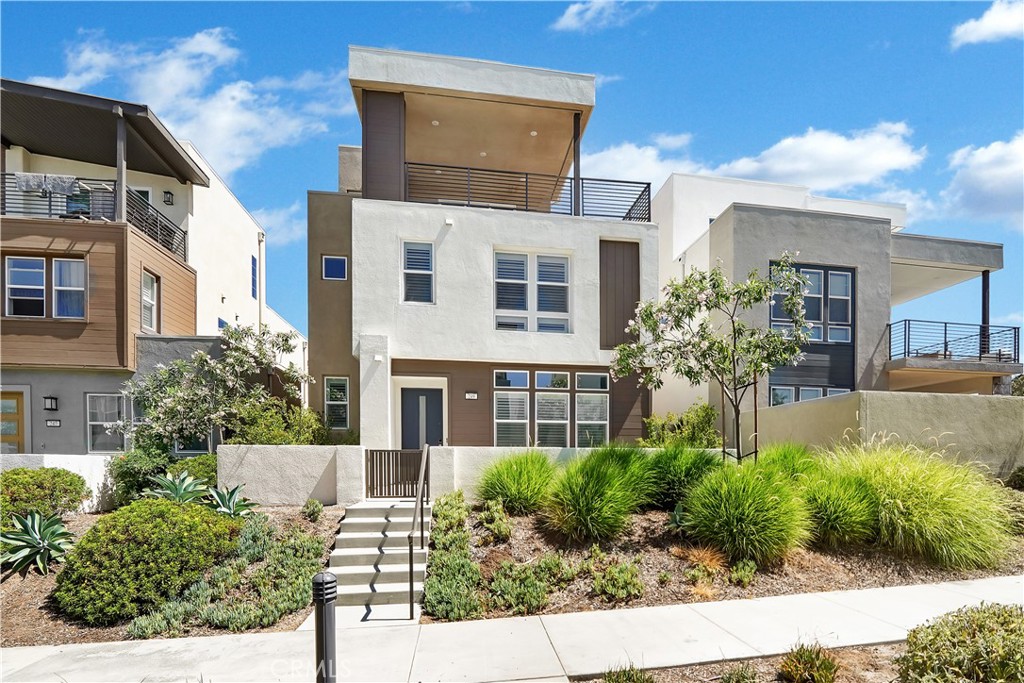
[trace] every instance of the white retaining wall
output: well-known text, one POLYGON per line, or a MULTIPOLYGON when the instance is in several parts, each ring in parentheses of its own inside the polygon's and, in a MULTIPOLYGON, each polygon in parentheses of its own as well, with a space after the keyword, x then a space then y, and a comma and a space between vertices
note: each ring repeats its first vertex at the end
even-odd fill
POLYGON ((108 510, 113 508, 113 484, 109 476, 108 465, 113 455, 11 454, 4 454, 0 460, 0 471, 24 467, 31 468, 55 467, 65 469, 78 474, 84 478, 92 493, 92 497, 83 503, 82 510, 89 512, 108 510))

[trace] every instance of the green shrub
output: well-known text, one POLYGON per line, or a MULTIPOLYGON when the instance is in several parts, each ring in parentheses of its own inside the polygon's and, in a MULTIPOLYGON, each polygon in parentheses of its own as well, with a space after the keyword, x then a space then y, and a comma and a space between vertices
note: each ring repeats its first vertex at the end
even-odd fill
POLYGON ((836 548, 863 543, 874 537, 877 533, 878 513, 870 488, 859 478, 829 473, 807 485, 804 491, 804 498, 810 511, 815 542, 825 547, 836 548))
POLYGON ((234 444, 295 445, 321 445, 330 443, 331 435, 319 414, 307 408, 291 405, 278 398, 270 398, 265 401, 248 404, 241 410, 231 426, 233 434, 225 443, 234 444))
POLYGON ((658 573, 657 580, 660 586, 664 586, 668 584, 671 580, 671 574, 666 571, 662 571, 658 573))
POLYGON ((214 452, 181 459, 171 464, 166 471, 167 476, 173 478, 185 471, 195 479, 211 487, 217 487, 217 456, 214 452))
POLYGON ((258 507, 258 503, 241 495, 241 491, 245 485, 241 484, 229 489, 226 487, 209 489, 207 493, 208 498, 203 504, 218 513, 232 517, 244 517, 250 515, 254 509, 258 507))
POLYGON ((650 448, 677 447, 701 449, 706 448, 712 449, 722 447, 722 438, 716 426, 719 422, 717 411, 705 402, 701 401, 692 405, 681 416, 670 412, 663 417, 656 415, 643 419, 649 436, 639 442, 641 446, 650 448))
POLYGON ((274 540, 274 532, 268 516, 264 514, 253 514, 246 518, 240 533, 236 552, 239 557, 243 558, 250 564, 265 559, 274 540))
POLYGON ((877 516, 878 539, 880 544, 904 555, 919 556, 949 568, 960 569, 995 566, 1004 558, 1010 543, 1010 520, 1005 507, 1005 492, 974 467, 946 460, 938 455, 913 446, 888 443, 873 443, 865 445, 848 445, 837 450, 835 466, 838 474, 862 480, 870 490, 877 516))
POLYGON ((502 543, 508 541, 511 537, 511 524, 510 519, 499 501, 495 500, 489 500, 485 502, 480 515, 480 521, 484 528, 489 534, 490 540, 493 542, 502 543))
POLYGON ((504 560, 495 573, 489 586, 490 603, 499 609, 509 609, 514 614, 524 615, 536 613, 547 605, 549 586, 545 581, 538 577, 534 567, 504 560))
POLYGON ((720 678, 718 683, 757 683, 758 680, 756 671, 749 663, 743 663, 724 672, 720 678))
POLYGON ((158 475, 150 477, 151 487, 144 490, 143 495, 149 498, 161 498, 180 503, 198 502, 209 494, 210 489, 201 481, 194 479, 184 470, 173 478, 158 475))
POLYGON ((654 496, 654 504, 662 510, 672 510, 679 503, 685 499, 690 489, 707 474, 721 467, 723 463, 720 454, 705 450, 700 450, 679 446, 668 446, 655 453, 653 457, 653 465, 657 486, 654 496))
POLYGON ((782 680, 794 683, 834 683, 839 667, 835 658, 829 650, 818 644, 812 644, 808 645, 800 644, 783 656, 779 666, 779 675, 782 680))
POLYGON ((58 576, 54 598, 64 614, 91 624, 109 624, 144 613, 178 594, 218 560, 232 551, 241 525, 239 521, 220 515, 202 506, 176 503, 161 499, 148 499, 133 503, 101 518, 81 539, 68 555, 66 566, 58 576))
POLYGON ((309 521, 314 523, 318 521, 322 514, 324 507, 320 501, 315 499, 308 499, 300 511, 301 516, 309 521))
POLYGON ((16 529, 0 534, 0 540, 5 548, 0 560, 0 565, 11 565, 12 569, 24 575, 33 566, 42 574, 48 574, 50 562, 63 562, 71 545, 72 536, 57 515, 44 516, 34 510, 24 515, 11 515, 16 529))
POLYGON ((1012 489, 1019 491, 1024 491, 1024 465, 1016 467, 1005 480, 1004 485, 1012 489))
POLYGON ((605 683, 655 683, 655 678, 649 673, 630 664, 626 667, 609 670, 604 674, 603 679, 605 683))
POLYGON ((609 602, 625 602, 643 595, 644 586, 640 578, 639 569, 634 562, 614 563, 605 569, 594 572, 593 583, 594 593, 609 602))
POLYGON ((478 493, 481 499, 499 501, 511 515, 522 515, 538 510, 555 477, 556 467, 545 454, 537 451, 528 451, 523 453, 507 456, 492 463, 482 472, 478 493))
POLYGON ((483 609, 479 588, 481 581, 480 567, 470 557, 470 532, 465 526, 470 510, 460 489, 436 498, 433 508, 433 525, 430 536, 433 551, 428 555, 427 575, 423 585, 423 611, 438 618, 453 621, 475 618, 480 615, 483 609))
POLYGON ((748 559, 737 561, 730 569, 729 578, 731 583, 747 588, 753 581, 757 570, 756 563, 748 559))
POLYGON ((972 682, 1005 683, 1024 681, 1024 609, 1019 605, 983 604, 950 612, 908 632, 905 653, 896 659, 899 683, 948 682, 953 683, 972 682))
POLYGON ((469 509, 462 490, 457 490, 438 497, 434 502, 432 508, 432 521, 433 529, 443 531, 463 527, 469 515, 469 509))
POLYGON ((821 472, 821 463, 805 445, 791 442, 780 442, 762 448, 759 452, 757 465, 766 471, 773 473, 802 485, 808 483, 809 479, 821 472))
POLYGON ((115 504, 120 507, 140 498, 144 490, 151 485, 150 477, 164 474, 170 465, 170 457, 166 452, 155 449, 136 449, 111 458, 109 468, 113 484, 115 504))
POLYGON ((535 568, 536 575, 552 589, 565 586, 572 582, 578 574, 579 568, 566 561, 559 553, 549 552, 538 558, 535 568))
POLYGON ((810 521, 806 506, 790 483, 752 464, 725 467, 710 474, 694 487, 684 504, 683 525, 687 532, 700 542, 722 550, 732 562, 749 559, 762 566, 777 561, 790 551, 803 546, 810 538, 810 521))
POLYGON ((11 528, 11 515, 24 517, 34 510, 38 512, 44 517, 52 516, 63 517, 69 513, 77 511, 83 502, 91 496, 91 492, 82 476, 61 468, 14 468, 0 473, 0 528, 11 528))

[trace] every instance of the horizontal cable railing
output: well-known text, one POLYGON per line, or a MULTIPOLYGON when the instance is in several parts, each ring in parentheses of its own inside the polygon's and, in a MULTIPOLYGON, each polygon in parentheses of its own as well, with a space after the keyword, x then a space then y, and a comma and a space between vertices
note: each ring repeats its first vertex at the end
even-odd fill
POLYGON ((449 166, 408 162, 405 166, 406 197, 407 201, 570 215, 574 215, 574 199, 578 199, 578 215, 645 222, 650 220, 650 183, 581 178, 579 193, 574 188, 574 178, 568 177, 524 172, 449 166))
POLYGON ((890 324, 890 359, 909 358, 931 358, 949 360, 969 360, 1016 363, 1020 360, 1019 350, 1020 328, 1016 327, 915 320, 904 320, 890 324))
MULTIPOLYGON (((53 175, 4 173, 0 185, 0 215, 111 221, 115 221, 116 182, 112 180, 83 178, 53 175)), ((187 233, 164 215, 141 195, 129 188, 126 194, 126 221, 184 260, 187 260, 187 233)))

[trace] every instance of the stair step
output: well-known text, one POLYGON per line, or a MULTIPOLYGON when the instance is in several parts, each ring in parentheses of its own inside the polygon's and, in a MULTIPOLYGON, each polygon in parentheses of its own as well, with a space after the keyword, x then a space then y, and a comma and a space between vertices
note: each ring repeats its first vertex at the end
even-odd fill
MULTIPOLYGON (((409 599, 409 584, 405 583, 377 583, 372 590, 367 585, 338 585, 337 605, 395 604, 407 603, 409 599)), ((422 594, 422 582, 414 582, 413 587, 413 600, 420 601, 422 594)))
MULTIPOLYGON (((406 586, 409 578, 409 569, 407 564, 391 564, 378 567, 366 566, 331 566, 328 570, 335 574, 338 585, 360 585, 364 587, 379 584, 395 584, 405 582, 406 586)), ((426 566, 424 561, 413 565, 413 581, 418 582, 423 582, 426 566)))
MULTIPOLYGON (((418 534, 419 526, 419 519, 414 520, 411 516, 393 517, 389 519, 382 516, 377 517, 366 517, 346 518, 341 522, 340 530, 344 532, 374 531, 379 532, 403 532, 407 533, 415 527, 418 534)), ((424 517, 424 528, 427 534, 430 529, 430 517, 424 517)))
MULTIPOLYGON (((415 507, 415 503, 411 501, 396 502, 364 502, 355 504, 346 508, 345 519, 360 517, 374 517, 397 516, 406 516, 411 517, 415 507)), ((429 517, 431 510, 431 504, 426 504, 424 513, 429 517)))
MULTIPOLYGON (((408 551, 407 546, 403 548, 385 548, 381 551, 375 548, 338 548, 332 551, 330 557, 330 567, 368 567, 394 565, 396 564, 406 566, 408 562, 408 551)), ((413 557, 415 563, 422 563, 426 561, 427 553, 426 549, 419 549, 418 543, 414 543, 413 557)))
MULTIPOLYGON (((408 532, 383 533, 379 532, 341 532, 336 537, 335 548, 364 548, 371 549, 384 547, 391 548, 408 548, 408 532)), ((414 538, 414 546, 418 548, 418 538, 414 538)))

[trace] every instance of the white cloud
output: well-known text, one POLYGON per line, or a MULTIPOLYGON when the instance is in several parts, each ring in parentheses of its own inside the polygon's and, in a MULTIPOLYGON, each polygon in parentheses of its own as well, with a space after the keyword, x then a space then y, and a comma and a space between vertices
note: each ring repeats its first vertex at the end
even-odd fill
POLYGON ((980 18, 970 20, 956 26, 951 33, 951 46, 954 50, 965 45, 999 41, 1007 39, 1024 39, 1024 0, 996 0, 980 18))
POLYGON ((1010 141, 996 141, 984 147, 967 146, 959 149, 950 156, 949 168, 955 171, 954 177, 942 195, 951 212, 955 214, 982 218, 1007 220, 1020 229, 1024 224, 1024 141, 1024 131, 1019 131, 1010 141))
POLYGON ((596 74, 595 79, 595 87, 599 89, 609 84, 623 80, 623 76, 617 75, 596 74))
POLYGON ((326 132, 330 118, 355 113, 345 70, 307 71, 296 76, 267 77, 256 82, 231 78, 231 71, 241 60, 244 54, 234 46, 234 37, 227 28, 210 28, 185 37, 174 38, 158 46, 107 41, 100 32, 79 32, 79 40, 66 49, 66 74, 60 77, 34 77, 32 82, 54 87, 83 90, 109 80, 114 83, 107 88, 126 98, 150 106, 176 137, 191 139, 225 179, 238 170, 257 162, 266 150, 296 144, 311 134, 326 132))
POLYGON ((672 134, 662 133, 654 136, 653 139, 656 145, 661 149, 672 150, 688 147, 692 140, 692 134, 688 133, 672 134))
POLYGON ((938 206, 925 190, 913 190, 893 185, 864 198, 867 200, 900 204, 905 205, 907 212, 907 225, 941 216, 938 206))
POLYGON ((995 325, 1014 326, 1021 326, 1024 322, 1024 313, 1017 312, 1016 312, 994 317, 991 322, 995 325))
POLYGON ((653 5, 648 3, 634 3, 611 0, 588 0, 570 4, 563 13, 550 27, 555 30, 587 33, 624 25, 637 16, 652 9, 653 5))
POLYGON ((253 216, 265 230, 267 237, 267 243, 272 246, 282 246, 299 240, 306 236, 306 217, 300 202, 296 201, 288 207, 273 209, 261 208, 252 212, 253 216))
POLYGON ((663 154, 664 150, 654 145, 637 145, 627 141, 595 153, 581 155, 581 168, 584 175, 596 178, 605 178, 649 182, 656 187, 673 172, 698 173, 707 171, 699 164, 684 156, 675 156, 663 154))

